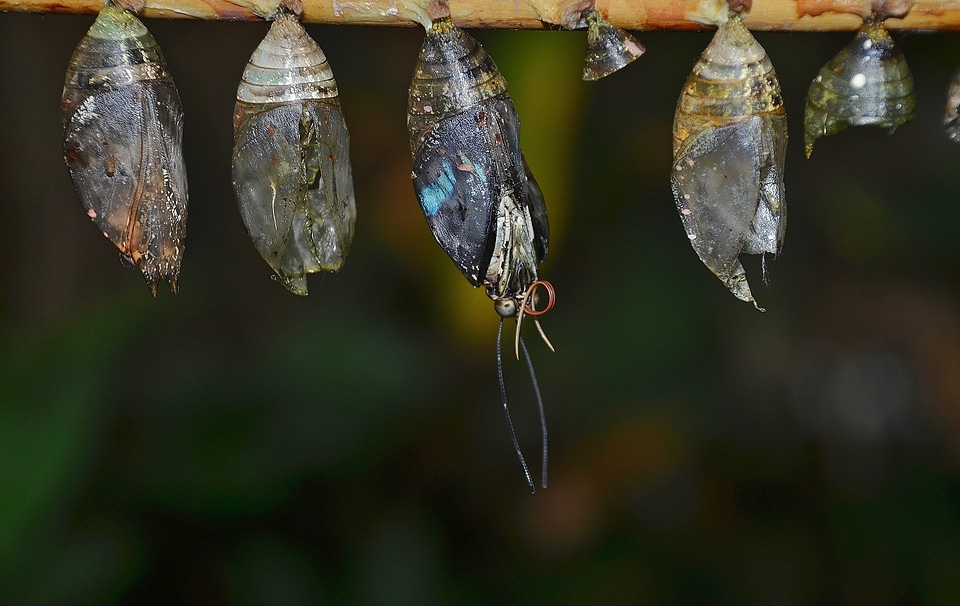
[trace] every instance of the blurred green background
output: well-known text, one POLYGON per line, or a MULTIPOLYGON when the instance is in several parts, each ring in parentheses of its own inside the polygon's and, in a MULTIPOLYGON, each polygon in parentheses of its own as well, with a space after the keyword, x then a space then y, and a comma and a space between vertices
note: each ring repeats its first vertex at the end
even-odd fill
MULTIPOLYGON (((359 215, 355 244, 340 274, 310 279, 310 297, 297 299, 274 281, 244 232, 230 186, 231 118, 238 77, 266 25, 147 20, 167 57, 184 102, 191 208, 179 296, 162 291, 156 300, 84 215, 61 159, 59 101, 67 60, 93 16, 0 14, 0 222, 0 602, 14 604, 845 603, 958 603, 960 588, 960 149, 940 131, 946 88, 960 57, 957 34, 899 36, 918 83, 918 118, 891 137, 877 129, 853 129, 820 141, 811 160, 803 159, 801 127, 805 90, 821 65, 849 41, 851 34, 757 34, 781 76, 792 132, 786 176, 790 221, 783 255, 770 264, 770 286, 762 286, 758 258, 745 261, 764 315, 734 298, 700 263, 685 237, 669 191, 670 131, 676 97, 709 33, 641 33, 649 53, 624 71, 594 85, 580 82, 583 32, 476 32, 508 78, 520 114, 526 156, 545 193, 553 227, 550 256, 541 271, 558 289, 559 304, 543 322, 557 353, 528 336, 544 395, 551 435, 551 485, 528 495, 503 422, 493 360, 497 318, 482 291, 472 289, 432 240, 412 192, 405 122, 406 91, 423 34, 415 28, 308 27, 333 64, 351 136, 359 215)), ((507 360, 508 396, 525 452, 539 473, 537 410, 522 365, 507 360)))

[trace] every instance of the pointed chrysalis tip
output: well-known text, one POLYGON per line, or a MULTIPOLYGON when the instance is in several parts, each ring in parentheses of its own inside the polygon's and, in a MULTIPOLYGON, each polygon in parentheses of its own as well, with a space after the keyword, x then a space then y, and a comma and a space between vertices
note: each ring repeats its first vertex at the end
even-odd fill
MULTIPOLYGON (((147 279, 147 285, 153 298, 156 299, 158 295, 161 278, 157 278, 156 280, 151 280, 147 279)), ((167 278, 171 291, 173 295, 178 295, 179 291, 178 282, 178 278, 167 278)))

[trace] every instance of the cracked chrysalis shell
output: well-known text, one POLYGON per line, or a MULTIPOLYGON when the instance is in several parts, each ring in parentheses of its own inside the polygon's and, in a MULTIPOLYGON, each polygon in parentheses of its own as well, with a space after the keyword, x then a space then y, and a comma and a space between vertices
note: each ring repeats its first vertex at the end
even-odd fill
POLYGON ((677 106, 673 134, 674 162, 671 179, 673 193, 688 239, 702 261, 738 299, 755 303, 743 268, 738 258, 740 254, 778 254, 782 245, 786 221, 783 180, 783 170, 787 140, 787 123, 778 79, 766 52, 742 23, 737 14, 720 26, 687 80, 677 106))
POLYGON ((895 45, 880 20, 867 19, 852 41, 823 67, 810 86, 805 110, 804 133, 806 156, 810 157, 817 138, 835 134, 850 126, 872 125, 889 129, 891 133, 899 126, 914 119, 916 103, 913 78, 903 54, 895 45))
POLYGON ((603 19, 596 10, 590 10, 585 15, 588 27, 587 49, 585 57, 582 79, 588 81, 594 81, 607 76, 621 69, 640 57, 645 51, 644 46, 633 36, 603 19))
POLYGON ((107 5, 74 51, 66 75, 62 99, 64 134, 64 157, 78 195, 96 226, 119 248, 122 260, 139 268, 155 297, 159 281, 166 280, 176 293, 184 243, 187 214, 187 181, 182 149, 182 111, 179 96, 157 43, 140 20, 123 8, 107 5))
POLYGON ((523 157, 519 142, 519 122, 515 106, 506 91, 507 85, 493 61, 476 40, 455 26, 449 18, 435 19, 422 46, 408 98, 408 127, 413 158, 414 187, 422 210, 436 240, 474 287, 483 285, 490 299, 519 299, 538 278, 539 266, 548 252, 548 222, 543 196, 523 157))
POLYGON ((257 249, 289 291, 307 296, 306 274, 322 271, 333 272, 342 266, 353 238, 356 215, 354 187, 349 156, 349 135, 339 103, 337 85, 325 55, 292 13, 281 10, 244 70, 238 90, 234 119, 233 184, 244 224, 257 249))
POLYGON ((960 142, 960 70, 956 70, 948 92, 947 105, 944 120, 944 126, 948 137, 955 142, 960 142))

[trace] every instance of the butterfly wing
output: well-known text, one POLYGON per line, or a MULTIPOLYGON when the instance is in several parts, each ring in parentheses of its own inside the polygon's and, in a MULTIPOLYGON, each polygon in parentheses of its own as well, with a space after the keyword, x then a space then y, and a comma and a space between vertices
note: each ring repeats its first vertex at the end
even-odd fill
POLYGON ((414 187, 425 217, 437 241, 474 287, 482 284, 489 257, 491 222, 494 208, 500 201, 503 183, 500 162, 496 161, 494 148, 498 137, 503 140, 498 120, 491 118, 485 104, 479 104, 470 110, 442 120, 430 131, 414 157, 414 187))
POLYGON ((739 299, 753 301, 744 270, 738 259, 740 252, 777 254, 782 241, 785 213, 780 194, 782 190, 782 176, 777 168, 785 141, 778 142, 779 130, 769 116, 753 115, 725 125, 706 129, 691 137, 677 156, 671 179, 675 199, 688 239, 702 261, 739 299))

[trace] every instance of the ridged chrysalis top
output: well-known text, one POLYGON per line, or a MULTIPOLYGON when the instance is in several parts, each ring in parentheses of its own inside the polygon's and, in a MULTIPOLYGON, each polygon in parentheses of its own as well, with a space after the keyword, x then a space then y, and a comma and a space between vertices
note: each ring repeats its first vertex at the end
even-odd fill
POLYGON ((850 126, 872 125, 889 129, 891 133, 899 126, 914 119, 916 101, 912 74, 902 53, 896 46, 879 19, 869 18, 864 23, 851 42, 823 67, 810 86, 805 110, 804 133, 806 156, 810 157, 817 138, 835 134, 850 126))
POLYGON ((765 51, 735 14, 720 26, 687 80, 677 106, 673 132, 674 161, 671 180, 675 201, 688 239, 701 260, 738 299, 755 303, 739 254, 778 254, 782 245, 786 222, 783 180, 783 170, 787 140, 787 122, 778 79, 765 51))
POLYGON ((604 20, 596 10, 588 10, 584 15, 588 28, 587 47, 582 75, 582 79, 588 81, 594 81, 607 76, 621 69, 640 57, 645 52, 645 48, 634 36, 604 20))
POLYGON ((548 252, 548 221, 543 196, 523 157, 519 142, 519 123, 515 106, 506 91, 507 83, 488 54, 476 40, 455 26, 449 18, 435 20, 424 41, 409 93, 408 106, 408 127, 414 163, 414 186, 422 211, 437 241, 473 286, 484 285, 490 299, 520 298, 538 278, 539 266, 548 252))
POLYGON ((66 75, 62 99, 64 134, 64 157, 78 195, 95 225, 119 248, 122 260, 139 268, 155 297, 159 281, 167 280, 175 293, 183 254, 187 211, 187 181, 182 149, 183 116, 180 99, 158 45, 141 21, 123 8, 107 5, 74 51, 66 75))
POLYGON ((353 238, 356 215, 354 187, 349 156, 349 136, 339 102, 336 82, 326 57, 314 40, 306 33, 295 15, 281 8, 268 33, 249 59, 238 89, 234 119, 233 184, 243 222, 258 251, 290 292, 307 296, 307 274, 323 271, 334 272, 342 266, 353 238))

